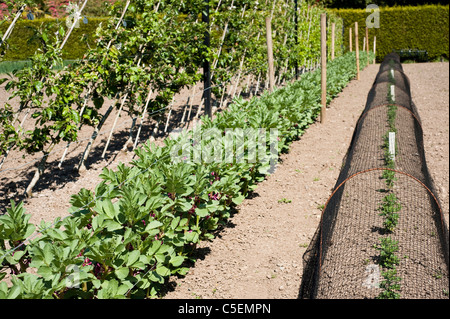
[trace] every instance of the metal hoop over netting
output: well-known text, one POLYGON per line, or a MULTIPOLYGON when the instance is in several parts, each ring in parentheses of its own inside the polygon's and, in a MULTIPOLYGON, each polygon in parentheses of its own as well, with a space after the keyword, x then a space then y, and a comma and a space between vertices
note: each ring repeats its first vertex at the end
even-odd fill
POLYGON ((304 268, 299 298, 379 298, 389 296, 401 298, 448 298, 449 281, 448 230, 426 161, 423 142, 423 135, 420 117, 411 97, 410 81, 403 71, 398 54, 392 53, 385 57, 368 96, 365 108, 359 119, 334 190, 324 208, 319 226, 303 258, 304 268), (386 252, 380 244, 384 238, 395 244, 395 265, 387 267, 385 262, 386 252), (396 218, 393 226, 385 221, 388 214, 396 218), (395 286, 391 281, 395 273, 395 286), (382 293, 386 290, 393 295, 382 293))

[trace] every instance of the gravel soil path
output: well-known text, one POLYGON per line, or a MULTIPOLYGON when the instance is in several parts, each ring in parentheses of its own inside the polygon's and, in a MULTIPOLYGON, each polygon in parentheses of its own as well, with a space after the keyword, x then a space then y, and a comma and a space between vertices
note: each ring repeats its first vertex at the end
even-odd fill
MULTIPOLYGON (((293 143, 288 154, 282 155, 276 172, 260 183, 251 198, 245 200, 214 240, 199 244, 199 259, 185 277, 171 279, 164 299, 197 298, 289 299, 298 297, 303 267, 302 257, 319 223, 321 209, 330 195, 340 171, 342 161, 350 142, 356 122, 364 108, 367 96, 379 69, 379 65, 371 65, 361 72, 361 79, 351 81, 341 94, 333 101, 328 109, 326 122, 312 124, 298 142, 293 143)), ((434 179, 448 225, 449 196, 449 63, 425 63, 421 64, 404 64, 404 70, 411 82, 411 91, 423 123, 425 150, 430 171, 434 179)), ((111 145, 111 153, 106 160, 91 161, 89 170, 81 174, 75 173, 69 168, 76 163, 77 148, 62 170, 56 168, 61 153, 55 157, 45 179, 37 185, 34 197, 25 201, 26 212, 32 215, 31 221, 37 224, 42 220, 51 221, 60 216, 67 216, 70 197, 82 188, 93 189, 100 180, 99 175, 103 167, 114 168, 120 162, 128 163, 132 158, 133 152, 120 152, 121 144, 111 145)), ((9 198, 16 198, 32 177, 32 167, 28 166, 21 170, 0 171, 0 205, 7 205, 9 198)), ((17 161, 4 166, 3 169, 18 167, 30 160, 16 157, 17 161)), ((7 93, 0 87, 0 102, 6 101, 7 93)), ((128 130, 116 133, 123 135, 121 142, 126 141, 128 130)), ((100 143, 97 152, 101 152, 106 136, 100 143)), ((78 152, 85 148, 80 144, 78 152)), ((184 97, 190 96, 188 91, 184 97)))

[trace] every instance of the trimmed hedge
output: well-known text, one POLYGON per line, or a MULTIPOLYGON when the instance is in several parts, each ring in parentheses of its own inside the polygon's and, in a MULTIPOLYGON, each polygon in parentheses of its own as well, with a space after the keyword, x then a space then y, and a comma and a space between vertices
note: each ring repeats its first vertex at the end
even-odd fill
MULTIPOLYGON (((337 15, 333 12, 327 12, 328 19, 327 24, 327 47, 331 49, 331 26, 332 23, 335 23, 335 58, 342 55, 348 50, 345 50, 344 41, 343 37, 341 36, 343 27, 343 19, 337 15)), ((327 53, 328 59, 331 60, 331 50, 329 49, 327 53)))
MULTIPOLYGON (((16 70, 21 70, 25 68, 26 67, 31 67, 32 65, 30 60, 25 60, 23 61, 4 61, 0 62, 0 74, 4 74, 11 73, 16 70)), ((64 68, 64 67, 73 63, 77 61, 78 60, 64 60, 62 64, 54 66, 55 71, 56 70, 60 70, 64 68)))
MULTIPOLYGON (((29 28, 39 28, 42 24, 54 22, 55 24, 55 32, 58 19, 44 18, 43 19, 29 20, 22 20, 18 21, 8 41, 9 47, 2 61, 21 61, 29 59, 40 45, 36 42, 28 43, 29 39, 31 39, 33 35, 33 30, 29 28)), ((74 28, 74 29, 65 46, 64 49, 63 59, 74 60, 82 58, 88 47, 85 41, 80 40, 85 35, 87 35, 89 45, 95 45, 95 31, 101 22, 106 22, 109 18, 89 18, 87 25, 80 21, 79 28, 74 28)), ((3 34, 9 26, 10 22, 5 22, 0 27, 0 34, 3 34)), ((61 22, 65 25, 64 21, 58 20, 61 22)))
MULTIPOLYGON (((437 5, 424 5, 426 6, 392 7, 380 8, 380 29, 369 29, 370 47, 372 48, 374 34, 377 38, 377 61, 383 60, 384 56, 394 50, 409 49, 427 50, 430 61, 442 57, 449 59, 449 6, 437 5)), ((52 22, 56 19, 38 19, 33 21, 25 20, 18 21, 9 40, 10 47, 2 61, 14 61, 27 60, 36 50, 38 44, 28 44, 27 40, 31 38, 33 31, 26 27, 37 27, 44 23, 52 22)), ((80 23, 80 28, 74 29, 73 33, 66 44, 63 59, 80 59, 87 50, 87 45, 80 39, 84 34, 88 35, 90 46, 95 40, 95 30, 101 22, 107 21, 107 18, 90 18, 87 25, 80 23)), ((365 21, 369 14, 363 9, 329 9, 329 13, 334 13, 344 19, 344 43, 345 51, 349 49, 348 29, 357 21, 359 25, 360 42, 359 46, 362 50, 366 24, 365 21)), ((5 22, 0 27, 0 34, 4 33, 9 26, 9 22, 5 22)), ((339 19, 333 19, 337 24, 336 31, 340 33, 341 25, 339 19)), ((340 51, 340 43, 336 43, 336 51, 340 51)))
MULTIPOLYGON (((377 61, 379 62, 383 60, 385 56, 394 50, 413 49, 426 50, 428 53, 428 59, 432 61, 442 57, 449 59, 449 6, 439 5, 426 5, 422 6, 390 7, 380 7, 380 28, 375 28, 369 29, 369 45, 372 50, 373 38, 376 34, 377 41, 376 45, 377 61)), ((365 36, 366 18, 372 13, 364 11, 366 9, 337 9, 330 10, 344 19, 345 35, 344 44, 347 50, 349 49, 349 27, 354 27, 354 22, 358 22, 359 30, 359 45, 360 51, 363 47, 363 40, 365 36)))

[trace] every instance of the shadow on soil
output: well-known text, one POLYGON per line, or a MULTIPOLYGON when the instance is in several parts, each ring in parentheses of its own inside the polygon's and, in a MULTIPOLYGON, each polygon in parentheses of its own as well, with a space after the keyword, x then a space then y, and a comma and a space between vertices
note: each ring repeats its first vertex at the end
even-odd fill
MULTIPOLYGON (((48 161, 46 165, 45 171, 33 189, 33 193, 36 194, 44 190, 51 190, 53 191, 64 188, 68 183, 76 181, 81 175, 77 170, 78 165, 85 147, 87 143, 80 143, 74 150, 69 152, 67 157, 60 168, 58 168, 60 158, 48 161)), ((0 172, 0 215, 6 213, 6 208, 11 206, 10 201, 14 200, 16 203, 22 201, 27 204, 28 197, 24 194, 25 190, 33 178, 38 161, 22 169, 0 172)), ((158 132, 152 136, 157 140, 163 140, 169 136, 170 132, 178 128, 188 128, 197 113, 199 105, 192 105, 191 119, 187 119, 188 113, 186 104, 172 110, 170 120, 165 131, 168 112, 162 113, 157 113, 143 124, 140 132, 139 139, 141 145, 151 138, 153 131, 158 122, 158 132), (180 127, 180 122, 184 115, 185 120, 180 127)), ((102 156, 108 134, 100 133, 93 147, 85 164, 88 170, 92 165, 98 165, 103 162, 103 166, 107 167, 115 161, 117 157, 123 150, 124 145, 130 136, 130 127, 125 127, 120 130, 118 128, 112 136, 104 159, 102 156)), ((132 145, 137 134, 138 126, 136 125, 132 131, 133 142, 129 144, 126 152, 133 152, 132 145)), ((218 105, 221 101, 213 99, 212 105, 218 105)), ((245 99, 250 97, 242 92, 241 96, 245 99)), ((226 96, 225 101, 230 101, 230 96, 226 96)), ((59 151, 62 156, 63 150, 59 151)), ((222 112, 221 109, 216 112, 222 112)))

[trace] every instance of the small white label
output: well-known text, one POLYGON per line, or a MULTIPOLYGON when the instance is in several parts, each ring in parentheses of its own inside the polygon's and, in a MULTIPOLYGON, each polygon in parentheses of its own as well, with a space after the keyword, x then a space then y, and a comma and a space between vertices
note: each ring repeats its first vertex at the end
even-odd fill
POLYGON ((366 278, 363 283, 362 286, 370 289, 373 288, 379 288, 380 280, 380 270, 379 265, 373 264, 371 264, 366 267, 365 274, 366 272, 366 278))
POLYGON ((393 79, 395 76, 394 70, 395 69, 391 68, 391 75, 393 79))
POLYGON ((396 102, 395 101, 395 86, 393 85, 390 86, 390 90, 392 101, 396 102))
POLYGON ((396 157, 395 150, 395 132, 389 132, 389 151, 391 155, 393 161, 394 159, 395 161, 395 155, 396 157))

